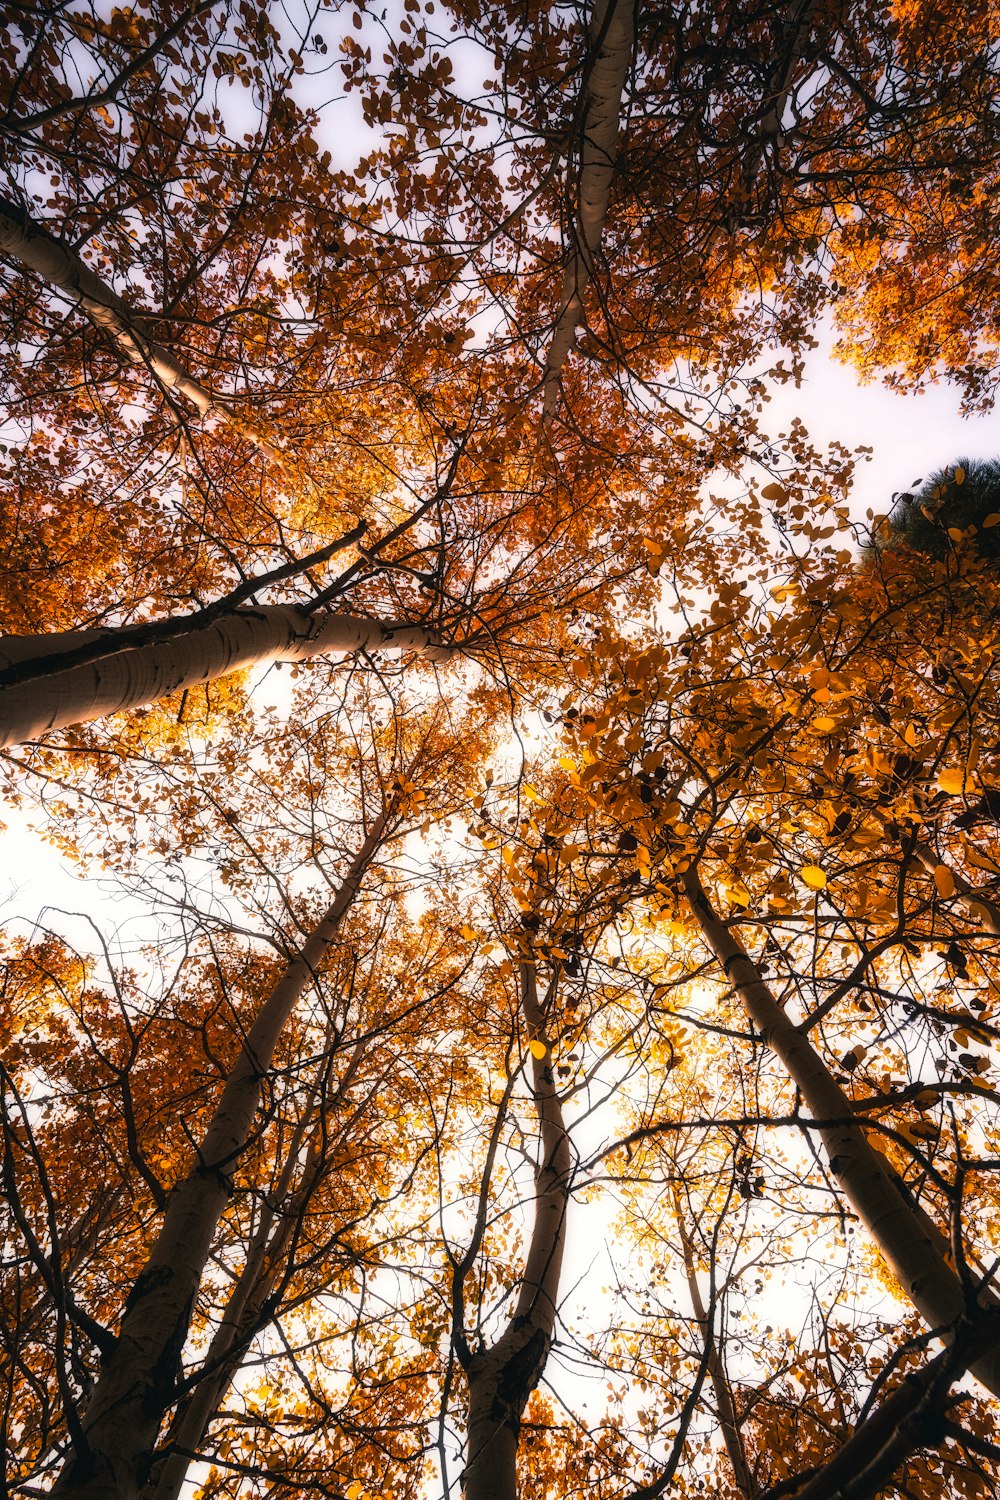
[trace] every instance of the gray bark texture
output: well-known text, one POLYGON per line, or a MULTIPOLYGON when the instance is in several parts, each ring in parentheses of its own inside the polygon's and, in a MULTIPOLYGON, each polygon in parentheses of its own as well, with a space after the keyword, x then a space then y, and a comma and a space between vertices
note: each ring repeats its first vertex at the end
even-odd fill
MULTIPOLYGON (((815 1120, 825 1122, 817 1127, 834 1177, 888 1262, 899 1283, 927 1324, 947 1337, 967 1309, 962 1283, 949 1261, 949 1244, 931 1220, 912 1200, 905 1185, 886 1158, 869 1141, 848 1100, 805 1035, 792 1024, 740 942, 713 908, 694 866, 684 876, 687 897, 698 924, 765 1043, 782 1062, 815 1120)), ((1000 1342, 976 1360, 972 1371, 995 1394, 1000 1394, 1000 1342)))
MULTIPOLYGON (((142 1500, 178 1500, 195 1453, 200 1452, 211 1424, 239 1369, 248 1344, 261 1327, 265 1305, 278 1279, 302 1208, 313 1188, 329 1139, 324 1129, 317 1129, 307 1151, 298 1188, 289 1196, 307 1126, 312 1117, 306 1116, 292 1137, 284 1169, 273 1195, 276 1205, 266 1202, 257 1229, 248 1249, 245 1264, 229 1295, 222 1319, 212 1338, 204 1362, 204 1372, 174 1416, 162 1456, 143 1491, 142 1500)), ((364 1040, 356 1045, 332 1102, 336 1104, 354 1078, 367 1045, 364 1040)))
POLYGON ((149 625, 150 644, 120 646, 116 629, 0 637, 0 747, 16 744, 56 729, 151 703, 177 690, 193 687, 246 667, 274 661, 295 662, 322 655, 346 656, 397 649, 441 663, 454 653, 425 628, 329 612, 307 613, 291 604, 235 608, 189 630, 173 629, 167 638, 157 638, 165 622, 149 625), (106 641, 107 649, 98 658, 60 667, 61 656, 71 663, 75 652, 106 641), (4 687, 3 674, 12 669, 20 679, 4 687), (34 676, 23 676, 28 665, 35 669, 34 676))
POLYGON ((162 1421, 173 1402, 194 1304, 219 1220, 233 1191, 233 1177, 253 1132, 263 1082, 284 1028, 323 961, 383 837, 386 821, 384 813, 373 825, 329 909, 265 999, 245 1038, 188 1174, 172 1189, 159 1233, 128 1298, 113 1352, 105 1361, 81 1422, 85 1447, 66 1462, 50 1494, 80 1500, 135 1500, 147 1479, 162 1421))
POLYGON ((520 964, 521 1004, 529 1039, 546 1043, 545 1058, 532 1058, 533 1090, 539 1122, 540 1143, 533 1226, 513 1316, 504 1334, 488 1349, 474 1353, 467 1368, 469 1403, 466 1469, 463 1478, 465 1500, 516 1500, 519 1434, 522 1413, 543 1372, 553 1336, 564 1247, 571 1168, 570 1151, 544 1029, 544 1016, 538 1002, 534 962, 520 964))
POLYGON ((619 123, 625 84, 633 53, 634 0, 595 0, 589 31, 591 47, 596 49, 586 86, 579 151, 579 174, 570 231, 571 249, 563 277, 559 308, 543 371, 543 410, 547 419, 554 414, 558 397, 560 374, 584 316, 583 298, 595 272, 616 169, 619 123))

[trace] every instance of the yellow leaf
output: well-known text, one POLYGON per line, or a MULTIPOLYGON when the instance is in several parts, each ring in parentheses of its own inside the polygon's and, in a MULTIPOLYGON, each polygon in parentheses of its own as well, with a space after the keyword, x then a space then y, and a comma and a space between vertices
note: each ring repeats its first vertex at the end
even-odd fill
POLYGON ((814 890, 821 890, 827 886, 827 878, 825 872, 819 867, 815 865, 805 865, 801 871, 801 877, 805 884, 814 890))
POLYGON ((961 794, 965 788, 965 775, 963 770, 959 768, 947 768, 940 771, 937 780, 937 785, 940 790, 951 795, 961 794))
POLYGON ((548 1050, 545 1043, 539 1040, 534 1039, 529 1042, 529 1049, 532 1055, 536 1060, 541 1061, 545 1059, 548 1050))
POLYGON ((477 936, 475 929, 466 923, 460 928, 461 935, 464 939, 471 942, 475 940, 477 936))
POLYGON ((981 524, 982 529, 986 529, 991 528, 1000 524, 1000 512, 993 512, 985 517, 981 524))
POLYGON ((663 547, 660 542, 650 537, 643 537, 643 545, 652 555, 657 556, 663 552, 663 547))
POLYGON ((943 899, 947 899, 955 894, 955 882, 951 871, 946 865, 938 864, 934 869, 933 874, 934 882, 939 896, 943 899))
POLYGON ((966 475, 966 471, 964 467, 960 465, 955 467, 954 476, 954 481, 957 486, 961 486, 965 481, 966 475))
POLYGON ((829 733, 837 728, 837 722, 833 717, 822 715, 812 718, 811 725, 814 730, 819 733, 829 733))
POLYGON ((965 857, 970 865, 983 870, 992 875, 1000 875, 1000 865, 995 861, 971 847, 967 846, 965 850, 965 857))
POLYGON ((948 535, 952 542, 956 544, 960 543, 963 539, 964 533, 961 528, 953 527, 948 527, 948 535))

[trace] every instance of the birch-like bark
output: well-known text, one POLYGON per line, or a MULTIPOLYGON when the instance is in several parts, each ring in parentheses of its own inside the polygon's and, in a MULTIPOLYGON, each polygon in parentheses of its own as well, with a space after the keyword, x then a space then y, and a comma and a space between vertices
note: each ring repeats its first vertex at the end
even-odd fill
POLYGON ((739 1424, 726 1371, 718 1347, 713 1327, 701 1295, 693 1246, 686 1230, 679 1196, 675 1190, 674 1197, 676 1222, 681 1243, 686 1278, 695 1319, 702 1329, 705 1343, 707 1368, 715 1396, 721 1434, 732 1467, 737 1488, 746 1500, 757 1500, 759 1490, 746 1457, 739 1424))
POLYGON ((545 1036, 544 1017, 538 1001, 534 961, 520 965, 521 1006, 529 1038, 547 1045, 544 1059, 532 1058, 533 1089, 539 1123, 540 1141, 533 1226, 513 1317, 507 1329, 492 1347, 472 1356, 467 1367, 469 1394, 467 1460, 463 1480, 465 1500, 517 1500, 517 1459, 521 1415, 543 1372, 553 1336, 564 1247, 571 1167, 569 1143, 552 1069, 552 1054, 545 1036))
POLYGON ((292 474, 296 466, 261 432, 233 409, 229 402, 193 376, 179 359, 150 337, 141 318, 103 280, 88 268, 80 256, 17 206, 0 197, 0 253, 10 257, 76 302, 93 324, 107 334, 128 361, 143 364, 161 385, 186 397, 204 418, 214 415, 256 447, 282 469, 292 474))
MULTIPOLYGON (((205 1372, 175 1415, 166 1444, 166 1453, 143 1492, 143 1500, 178 1500, 194 1456, 202 1447, 209 1427, 236 1376, 248 1344, 261 1327, 263 1308, 279 1276, 302 1207, 312 1189, 323 1151, 329 1144, 323 1131, 317 1131, 306 1155, 298 1189, 288 1197, 304 1137, 312 1117, 307 1115, 294 1133, 283 1171, 271 1200, 263 1210, 243 1268, 227 1299, 224 1315, 210 1343, 204 1362, 205 1372)), ((363 1041, 356 1044, 332 1102, 334 1106, 352 1082, 368 1043, 363 1041)))
MULTIPOLYGON (((455 652, 424 627, 329 612, 308 614, 292 604, 236 608, 188 631, 175 628, 184 622, 170 622, 171 633, 163 639, 165 621, 149 625, 150 644, 120 646, 121 630, 83 631, 0 638, 0 748, 32 739, 51 730, 147 704, 180 689, 194 687, 245 667, 274 661, 297 662, 321 655, 345 656, 394 649, 437 661, 445 661, 455 652), (108 650, 95 659, 73 662, 74 653, 106 641, 108 650), (3 674, 14 668, 19 679, 4 687, 3 674), (29 663, 36 673, 26 678, 23 671, 29 663), (61 667, 60 658, 74 664, 61 667)), ((128 638, 135 640, 136 627, 128 628, 128 638)))
POLYGON ((590 47, 596 51, 587 81, 581 129, 577 199, 570 229, 572 248, 564 273, 559 308, 545 363, 542 383, 544 416, 550 419, 556 409, 560 374, 584 315, 583 299, 595 271, 616 168, 619 125, 624 89, 634 49, 634 0, 595 0, 590 27, 590 47))
MULTIPOLYGON (((879 1247, 908 1297, 931 1328, 946 1334, 967 1308, 959 1276, 947 1261, 948 1242, 924 1212, 913 1203, 901 1179, 884 1156, 872 1146, 853 1114, 850 1102, 804 1034, 789 1019, 736 936, 715 912, 693 864, 684 875, 685 890, 693 913, 703 933, 765 1043, 782 1062, 815 1119, 825 1122, 817 1127, 833 1173, 859 1217, 879 1247)), ((1000 1342, 977 1360, 973 1371, 994 1394, 1000 1394, 1000 1342)))
POLYGON ((321 966, 384 835, 388 815, 383 813, 373 824, 330 907, 264 1001, 246 1035, 189 1173, 172 1190, 159 1234, 129 1296, 114 1349, 104 1363, 81 1423, 86 1446, 66 1463, 50 1493, 79 1500, 135 1500, 147 1478, 162 1420, 173 1400, 193 1308, 217 1225, 233 1190, 233 1175, 251 1138, 263 1084, 284 1027, 321 966))

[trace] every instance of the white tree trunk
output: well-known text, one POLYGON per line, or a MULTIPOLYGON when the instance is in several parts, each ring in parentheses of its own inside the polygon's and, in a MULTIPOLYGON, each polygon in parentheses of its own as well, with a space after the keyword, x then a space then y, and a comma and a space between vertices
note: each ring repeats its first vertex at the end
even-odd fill
POLYGON ((546 1043, 545 1058, 532 1058, 533 1088, 541 1135, 533 1226, 514 1313, 508 1328, 492 1347, 473 1356, 467 1370, 469 1389, 467 1460, 463 1480, 465 1500, 516 1500, 520 1420, 525 1406, 541 1376, 552 1341, 565 1239, 571 1165, 569 1144, 552 1070, 553 1059, 544 1034, 544 1018, 537 997, 534 961, 520 964, 521 1004, 529 1039, 546 1043))
POLYGON ((134 1500, 147 1479, 160 1426, 173 1399, 193 1307, 218 1223, 233 1190, 233 1175, 252 1135, 262 1087, 283 1029, 323 961, 383 837, 387 818, 383 813, 373 825, 330 907, 262 1004, 227 1079, 220 1102, 199 1145, 195 1163, 171 1193, 160 1231, 126 1304, 114 1350, 104 1363, 81 1424, 87 1448, 68 1460, 50 1493, 80 1500, 134 1500))
MULTIPOLYGON (((791 1023, 740 942, 714 910, 693 865, 683 877, 691 909, 703 933, 765 1043, 776 1054, 799 1089, 810 1113, 825 1124, 817 1127, 833 1173, 859 1217, 877 1243, 906 1294, 931 1328, 946 1331, 966 1309, 960 1278, 947 1262, 948 1243, 924 1212, 913 1203, 901 1179, 884 1156, 872 1146, 853 1113, 850 1102, 803 1033, 791 1023)), ((994 1394, 1000 1394, 1000 1345, 976 1361, 973 1371, 994 1394)))
POLYGON ((293 605, 235 608, 204 624, 157 639, 158 624, 149 626, 149 645, 116 645, 125 631, 84 631, 20 637, 0 637, 0 747, 15 744, 55 729, 150 703, 172 692, 201 684, 244 667, 275 661, 295 662, 326 654, 347 655, 391 649, 418 654, 432 661, 445 661, 454 652, 424 628, 327 612, 308 615, 293 605), (105 641, 108 648, 98 658, 73 664, 72 652, 105 641), (4 687, 3 675, 10 668, 22 679, 4 687), (70 663, 61 668, 60 657, 70 663))
POLYGON ((542 382, 544 415, 551 418, 557 405, 560 372, 571 349, 584 314, 583 298, 595 272, 616 166, 619 124, 624 88, 633 53, 633 0, 595 0, 590 27, 591 47, 600 47, 594 58, 586 88, 579 155, 579 175, 574 217, 570 227, 572 249, 564 272, 559 309, 545 363, 542 382))
POLYGON ((142 318, 86 265, 79 255, 15 205, 0 197, 0 252, 15 260, 77 303, 90 320, 109 335, 116 346, 129 361, 144 364, 160 384, 181 394, 191 402, 204 418, 213 414, 253 444, 281 468, 292 471, 295 466, 269 439, 232 409, 228 402, 190 374, 182 362, 146 333, 142 318))

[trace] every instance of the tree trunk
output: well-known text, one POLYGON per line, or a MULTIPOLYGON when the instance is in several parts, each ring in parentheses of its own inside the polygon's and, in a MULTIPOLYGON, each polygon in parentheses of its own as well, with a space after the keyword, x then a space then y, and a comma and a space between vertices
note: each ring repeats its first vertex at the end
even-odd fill
POLYGON ((594 274, 615 173, 620 112, 625 83, 633 53, 633 0, 595 0, 589 33, 591 49, 596 49, 586 84, 579 157, 578 196, 570 229, 572 248, 564 273, 559 308, 543 372, 543 409, 547 419, 555 413, 560 374, 584 315, 583 298, 594 274))
POLYGON ((220 1102, 199 1145, 196 1163, 172 1191, 159 1234, 126 1303, 115 1348, 105 1362, 82 1421, 86 1448, 67 1461, 50 1493, 79 1500, 133 1500, 146 1480, 163 1417, 173 1399, 194 1303, 218 1222, 233 1190, 233 1174, 252 1134, 262 1086, 284 1027, 324 959, 385 833, 386 813, 375 821, 331 906, 263 1002, 229 1074, 220 1102))
MULTIPOLYGON (((247 1253, 246 1262, 227 1300, 224 1315, 211 1341, 203 1363, 205 1372, 177 1411, 171 1425, 164 1456, 143 1493, 143 1500, 178 1500, 193 1458, 202 1446, 209 1427, 239 1369, 248 1344, 261 1327, 264 1304, 274 1288, 300 1210, 312 1189, 324 1149, 329 1148, 329 1136, 319 1129, 309 1147, 299 1186, 290 1201, 286 1202, 310 1115, 305 1118, 294 1134, 281 1178, 272 1197, 280 1206, 266 1205, 247 1253)), ((356 1045, 332 1102, 335 1106, 355 1076, 367 1044, 364 1040, 356 1045)))
POLYGON ((56 633, 21 637, 0 637, 0 747, 12 745, 58 728, 150 703, 174 691, 203 683, 245 667, 276 661, 294 662, 325 654, 348 655, 392 649, 414 652, 434 661, 447 660, 454 651, 422 627, 333 613, 308 614, 292 604, 236 608, 185 631, 183 619, 155 622, 146 627, 56 633), (148 632, 149 644, 130 644, 148 632), (4 686, 5 674, 16 680, 4 686))
POLYGON ((995 1311, 961 1330, 955 1342, 934 1356, 919 1371, 914 1371, 862 1421, 837 1453, 812 1475, 789 1491, 787 1481, 774 1489, 797 1500, 872 1500, 884 1493, 898 1469, 922 1447, 938 1448, 942 1440, 941 1426, 953 1385, 969 1367, 974 1369, 978 1353, 1000 1340, 995 1311))
POLYGON ((532 1059, 533 1088, 540 1129, 540 1154, 537 1168, 534 1221, 514 1314, 506 1331, 491 1348, 474 1354, 467 1364, 469 1391, 467 1458, 463 1481, 465 1500, 515 1500, 517 1489, 517 1459, 521 1415, 544 1370, 552 1340, 565 1238, 571 1166, 569 1145, 552 1071, 552 1055, 544 1037, 544 1018, 537 997, 534 961, 525 961, 520 968, 521 1003, 529 1038, 547 1044, 545 1057, 532 1059))
POLYGON ((282 469, 293 473, 296 465, 249 422, 239 416, 226 401, 190 374, 181 361, 149 336, 140 317, 88 267, 74 250, 53 236, 19 207, 0 197, 0 252, 15 260, 76 302, 94 325, 106 332, 123 355, 131 362, 144 364, 160 384, 187 397, 203 417, 216 416, 263 452, 282 469))
MULTIPOLYGON (((764 1041, 778 1057, 801 1092, 809 1111, 821 1124, 818 1128, 833 1173, 860 1218, 873 1237, 914 1306, 932 1329, 946 1333, 966 1309, 961 1281, 946 1259, 949 1254, 948 1243, 925 1213, 913 1203, 904 1184, 885 1157, 872 1146, 854 1116, 851 1104, 806 1037, 791 1023, 739 941, 713 909, 693 864, 684 875, 686 893, 698 924, 764 1041)), ((1000 1394, 1000 1344, 978 1359, 972 1370, 994 1394, 1000 1394)))
POLYGON ((733 1469, 736 1486, 746 1500, 755 1500, 759 1493, 757 1485, 747 1460, 739 1424, 725 1367, 716 1341, 715 1332, 702 1298, 698 1280, 693 1246, 683 1221, 683 1213, 679 1195, 675 1185, 674 1192, 675 1216, 682 1248, 686 1278, 695 1318, 703 1330, 707 1368, 715 1396, 721 1434, 733 1469))

